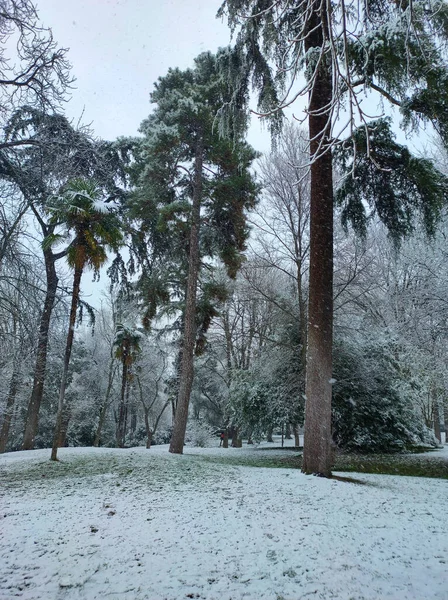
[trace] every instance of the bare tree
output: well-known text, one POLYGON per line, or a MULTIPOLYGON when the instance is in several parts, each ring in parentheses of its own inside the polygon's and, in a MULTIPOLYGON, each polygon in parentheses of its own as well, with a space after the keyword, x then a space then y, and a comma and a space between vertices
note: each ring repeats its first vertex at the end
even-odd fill
MULTIPOLYGON (((28 103, 46 109, 55 109, 65 100, 67 91, 73 81, 70 75, 70 65, 67 59, 67 50, 59 47, 55 41, 51 30, 40 25, 35 5, 29 0, 1 0, 0 5, 0 113, 3 117, 15 107, 28 103), (5 44, 10 38, 15 40, 15 54, 7 55, 11 45, 5 44)), ((19 140, 12 137, 0 143, 0 149, 24 144, 25 140, 19 140)))

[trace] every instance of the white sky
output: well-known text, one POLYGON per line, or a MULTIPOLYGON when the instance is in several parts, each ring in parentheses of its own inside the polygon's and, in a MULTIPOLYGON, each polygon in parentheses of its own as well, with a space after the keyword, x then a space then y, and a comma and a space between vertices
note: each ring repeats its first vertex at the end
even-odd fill
MULTIPOLYGON (((213 52, 230 43, 230 30, 225 23, 215 17, 222 0, 36 0, 39 16, 44 25, 52 28, 54 36, 60 46, 70 48, 69 55, 76 81, 71 100, 65 108, 67 115, 76 120, 83 114, 82 123, 91 123, 96 135, 105 139, 114 139, 119 136, 135 135, 141 122, 151 111, 149 95, 157 78, 165 75, 169 67, 187 68, 192 66, 194 58, 203 51, 209 50, 213 52)), ((260 125, 255 120, 249 140, 259 150, 268 150, 270 146, 269 133, 260 131, 260 125)))

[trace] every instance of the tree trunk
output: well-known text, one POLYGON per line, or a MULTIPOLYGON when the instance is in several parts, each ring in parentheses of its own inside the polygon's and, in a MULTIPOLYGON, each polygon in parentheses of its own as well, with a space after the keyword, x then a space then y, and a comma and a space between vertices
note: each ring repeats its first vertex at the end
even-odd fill
POLYGON ((151 448, 152 438, 153 433, 150 426, 149 421, 149 409, 144 408, 144 415, 146 434, 146 449, 150 449, 151 448))
POLYGON ((239 431, 238 427, 233 427, 232 430, 231 434, 232 440, 232 444, 231 442, 232 447, 238 447, 238 435, 239 431))
POLYGON ((292 427, 294 436, 295 443, 295 447, 297 448, 300 447, 300 443, 299 428, 298 424, 294 423, 292 427))
POLYGON ((228 448, 229 437, 229 433, 227 429, 224 434, 223 443, 222 447, 224 448, 228 448))
POLYGON ((285 439, 289 440, 292 439, 291 430, 291 424, 288 422, 287 421, 285 428, 285 439))
POLYGON ((110 363, 108 381, 108 385, 106 391, 104 402, 100 410, 99 420, 95 436, 94 443, 94 447, 98 447, 100 442, 102 430, 109 405, 109 400, 112 388, 115 373, 114 364, 114 359, 112 358, 110 363))
POLYGON ((273 428, 274 427, 270 426, 267 431, 266 437, 266 441, 270 443, 273 443, 273 428))
POLYGON ((439 407, 437 399, 433 399, 433 415, 434 433, 436 438, 439 442, 440 443, 442 442, 441 433, 440 422, 440 418, 439 407))
MULTIPOLYGON (((305 432, 302 471, 309 474, 313 473, 329 477, 333 460, 331 441, 332 355, 333 307, 333 202, 332 157, 330 148, 331 118, 329 109, 332 99, 332 73, 328 58, 323 56, 319 65, 316 69, 315 78, 309 101, 309 125, 311 169, 310 216, 310 261, 308 315, 308 337, 306 376, 305 432)), ((328 39, 328 18, 326 3, 314 7, 309 19, 305 48, 306 52, 314 48, 321 52, 328 39)))
POLYGON ((119 449, 124 447, 126 430, 127 414, 126 393, 126 389, 128 377, 127 359, 127 355, 126 350, 123 356, 122 371, 122 375, 121 394, 119 412, 117 428, 116 441, 116 445, 119 449))
POLYGON ((444 414, 444 418, 445 438, 445 444, 448 444, 448 404, 445 398, 444 414))
POLYGON ((83 269, 76 266, 74 273, 72 296, 71 306, 69 320, 69 327, 67 337, 62 376, 59 394, 57 415, 51 457, 52 462, 57 460, 57 451, 61 433, 62 423, 64 408, 65 393, 67 384, 68 371, 73 343, 77 308, 80 291, 80 285, 83 269))
POLYGON ((66 405, 63 412, 60 431, 59 433, 58 448, 65 447, 69 423, 72 415, 71 411, 71 407, 66 405))
POLYGON ((134 399, 133 400, 130 407, 131 416, 130 421, 130 428, 131 434, 133 434, 134 436, 137 426, 137 407, 135 402, 134 399))
POLYGON ((45 377, 46 373, 47 353, 50 322, 55 300, 58 282, 55 266, 55 259, 51 251, 44 251, 45 266, 46 272, 46 293, 43 311, 40 320, 39 332, 32 392, 28 406, 25 422, 25 429, 22 447, 23 450, 29 450, 34 448, 34 442, 38 427, 39 413, 43 395, 45 377))
POLYGON ((194 349, 196 338, 196 298, 200 259, 199 248, 200 213, 202 197, 202 177, 203 155, 202 141, 198 132, 199 139, 197 143, 195 161, 193 199, 191 218, 190 242, 186 300, 184 315, 184 329, 181 367, 178 398, 172 436, 169 451, 173 453, 182 454, 184 443, 190 397, 194 375, 194 349))
POLYGON ((7 445, 10 427, 14 410, 15 400, 19 386, 19 374, 18 365, 15 358, 13 368, 13 372, 11 377, 8 395, 5 410, 4 416, 0 433, 0 453, 4 453, 7 445))

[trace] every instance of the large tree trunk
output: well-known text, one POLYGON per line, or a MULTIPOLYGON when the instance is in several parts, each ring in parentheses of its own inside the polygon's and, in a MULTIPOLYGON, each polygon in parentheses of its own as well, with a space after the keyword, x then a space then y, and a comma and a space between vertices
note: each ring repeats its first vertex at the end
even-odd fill
POLYGON ((191 218, 191 223, 189 257, 184 324, 182 355, 178 398, 172 436, 169 451, 173 453, 182 454, 184 443, 190 397, 194 374, 194 350, 196 338, 196 305, 197 287, 200 259, 199 246, 200 212, 202 197, 202 182, 203 150, 199 132, 195 158, 193 200, 191 218))
POLYGON ((77 308, 80 291, 80 285, 82 274, 82 268, 76 267, 74 273, 72 296, 71 306, 69 320, 69 326, 66 343, 66 347, 65 351, 63 369, 59 394, 57 415, 51 457, 51 461, 56 461, 58 445, 60 440, 64 407, 65 393, 67 384, 68 372, 73 342, 77 308))
POLYGON ((6 404, 4 416, 0 433, 0 453, 4 453, 7 445, 10 427, 14 411, 15 400, 19 386, 19 371, 16 357, 14 360, 13 371, 10 382, 9 390, 6 404))
MULTIPOLYGON (((332 355, 333 291, 333 202, 332 157, 330 147, 331 125, 329 111, 332 99, 332 75, 329 60, 323 56, 316 73, 309 101, 309 123, 311 171, 310 218, 310 262, 308 316, 308 338, 306 376, 306 395, 303 464, 302 469, 304 473, 314 473, 329 477, 333 460, 331 441, 332 355)), ((327 10, 325 4, 320 4, 314 8, 308 23, 308 33, 305 43, 306 53, 315 47, 320 52, 328 38, 327 10)))
POLYGON ((32 392, 27 411, 24 436, 22 446, 23 450, 33 449, 35 437, 37 433, 40 407, 42 401, 46 371, 48 341, 51 316, 55 300, 58 282, 55 266, 55 259, 51 251, 44 251, 47 287, 43 311, 41 315, 35 366, 32 392))

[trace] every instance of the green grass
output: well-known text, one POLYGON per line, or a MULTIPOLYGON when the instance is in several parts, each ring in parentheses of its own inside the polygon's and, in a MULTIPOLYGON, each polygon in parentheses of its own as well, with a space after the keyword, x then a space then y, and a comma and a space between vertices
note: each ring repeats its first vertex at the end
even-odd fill
MULTIPOLYGON (((425 477, 448 479, 448 460, 435 456, 431 451, 422 455, 410 453, 402 454, 374 454, 370 455, 342 454, 337 455, 333 470, 337 472, 383 474, 404 476, 425 477)), ((301 468, 302 462, 302 456, 297 451, 281 452, 272 452, 273 448, 269 451, 257 450, 250 454, 246 453, 239 455, 233 452, 231 456, 226 456, 224 452, 222 456, 197 457, 205 461, 238 466, 274 468, 301 468)))

